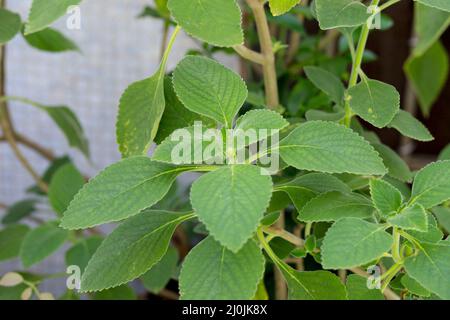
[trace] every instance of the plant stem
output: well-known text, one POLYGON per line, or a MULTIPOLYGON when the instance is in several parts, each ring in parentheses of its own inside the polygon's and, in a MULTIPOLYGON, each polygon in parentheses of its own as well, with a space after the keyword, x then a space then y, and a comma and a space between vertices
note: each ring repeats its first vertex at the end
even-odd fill
POLYGON ((380 12, 401 1, 402 0, 390 0, 388 1, 379 7, 379 10, 380 12))
POLYGON ((397 263, 401 261, 402 259, 400 253, 400 233, 399 233, 397 228, 394 227, 392 232, 393 234, 394 242, 392 248, 392 256, 393 260, 397 263))
POLYGON ((170 27, 170 24, 168 20, 165 20, 163 26, 163 30, 161 43, 160 54, 160 60, 162 60, 163 59, 167 44, 168 39, 168 35, 170 27))
POLYGON ((264 59, 263 68, 263 72, 266 97, 266 103, 269 109, 276 109, 279 105, 279 101, 277 77, 275 65, 275 58, 273 50, 271 37, 268 23, 264 7, 265 1, 255 0, 246 0, 254 15, 261 49, 261 53, 264 59))
POLYGON ((381 291, 384 292, 387 288, 392 279, 396 276, 398 272, 402 269, 403 265, 402 263, 397 263, 391 267, 387 272, 385 275, 383 285, 382 283, 381 291))
MULTIPOLYGON (((15 138, 14 131, 8 108, 6 101, 0 101, 0 124, 5 138, 8 143, 16 157, 22 165, 29 173, 33 178, 41 190, 46 193, 48 192, 48 188, 47 184, 45 184, 21 151, 18 146, 15 138)), ((5 96, 5 71, 6 61, 5 57, 6 53, 5 44, 0 49, 0 96, 5 96)), ((3 7, 5 1, 1 0, 0 3, 0 7, 3 7)))
MULTIPOLYGON (((370 31, 370 27, 372 24, 373 16, 368 19, 368 20, 362 27, 362 29, 355 55, 355 58, 352 65, 352 69, 348 86, 349 89, 356 85, 358 80, 358 76, 360 72, 362 62, 365 49, 367 44, 368 38, 370 31)), ((345 107, 345 113, 344 124, 348 127, 350 126, 351 120, 353 113, 350 107, 349 100, 346 100, 345 107)), ((380 0, 372 0, 371 6, 377 6, 380 0)))
POLYGON ((263 231, 268 234, 273 235, 280 237, 293 244, 300 247, 304 245, 304 240, 287 231, 286 230, 274 227, 262 227, 263 231))
POLYGON ((248 60, 258 64, 264 65, 265 60, 263 55, 260 53, 255 51, 248 48, 244 45, 237 45, 239 46, 234 46, 233 49, 242 57, 248 60))

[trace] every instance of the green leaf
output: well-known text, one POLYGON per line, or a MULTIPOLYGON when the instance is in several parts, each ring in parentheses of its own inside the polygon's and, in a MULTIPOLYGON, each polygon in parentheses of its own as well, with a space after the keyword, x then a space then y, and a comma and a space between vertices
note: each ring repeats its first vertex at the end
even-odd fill
POLYGON ((423 287, 415 280, 412 278, 407 274, 405 274, 400 280, 402 285, 411 293, 420 296, 426 297, 430 297, 431 293, 423 287))
POLYGON ((447 276, 450 274, 450 245, 422 243, 422 247, 420 251, 417 255, 406 258, 404 264, 406 270, 409 276, 415 280, 426 289, 435 293, 443 299, 450 300, 450 277, 447 276))
POLYGON ((270 10, 273 16, 279 16, 284 14, 291 10, 292 8, 301 2, 301 0, 269 0, 269 2, 270 10))
POLYGON ((298 220, 306 222, 335 221, 345 217, 351 217, 364 219, 372 216, 374 211, 373 205, 370 200, 363 196, 355 193, 343 193, 334 191, 332 192, 322 194, 308 202, 299 213, 298 220))
POLYGON ((177 175, 186 170, 185 168, 176 168, 170 165, 156 162, 144 156, 125 159, 108 167, 83 187, 70 204, 61 221, 61 227, 68 229, 83 229, 110 222, 123 220, 137 214, 142 210, 150 207, 163 198, 170 188, 177 175))
POLYGON ((381 159, 368 142, 350 129, 334 123, 321 121, 310 121, 301 125, 280 142, 280 154, 283 160, 290 165, 298 169, 317 171, 332 173, 346 173, 377 175, 382 175, 386 173, 386 169, 383 164, 381 159))
POLYGON ((415 177, 412 190, 411 202, 416 202, 422 204, 427 209, 435 206, 449 199, 450 199, 450 161, 438 161, 427 166, 418 172, 415 177))
POLYGON ((349 0, 316 0, 315 4, 317 15, 321 29, 325 30, 330 29, 334 29, 340 27, 355 27, 364 24, 370 16, 367 7, 359 1, 349 0))
POLYGON ((143 275, 141 277, 144 287, 152 293, 156 294, 166 287, 172 276, 175 272, 177 267, 178 259, 179 259, 177 250, 172 247, 169 247, 166 253, 159 262, 143 275))
POLYGON ((164 84, 165 108, 159 127, 158 132, 154 140, 158 144, 159 144, 177 129, 184 128, 194 125, 194 121, 201 121, 206 126, 211 127, 215 126, 211 120, 205 117, 200 116, 196 113, 192 112, 185 107, 178 98, 173 88, 172 79, 171 77, 165 77, 164 84))
POLYGON ((127 285, 124 285, 117 287, 99 292, 94 293, 92 298, 94 299, 92 300, 106 300, 110 301, 115 300, 136 300, 137 298, 136 294, 135 293, 131 287, 127 285))
POLYGON ((192 184, 191 195, 191 202, 194 209, 198 216, 199 220, 203 222, 212 236, 223 245, 234 252, 237 252, 243 246, 256 230, 259 223, 263 216, 265 211, 269 204, 272 192, 272 182, 270 176, 261 174, 263 169, 250 165, 235 165, 224 167, 215 171, 205 174, 192 184))
POLYGON ((20 252, 20 257, 25 268, 28 268, 37 263, 43 260, 55 252, 64 244, 67 239, 69 234, 68 231, 60 228, 55 224, 51 223, 47 223, 36 228, 27 233, 23 241, 20 252))
POLYGON ((347 300, 347 295, 345 287, 336 275, 327 271, 306 271, 300 272, 291 268, 287 264, 279 260, 278 265, 288 285, 289 300, 347 300))
POLYGON ((101 244, 103 240, 103 238, 96 236, 85 239, 82 239, 71 247, 66 253, 65 257, 65 261, 67 266, 75 265, 79 267, 82 273, 83 273, 89 261, 92 257, 95 252, 101 244))
POLYGON ((414 0, 416 1, 423 4, 427 6, 433 7, 437 9, 445 11, 450 12, 450 3, 446 0, 414 0))
POLYGON ((79 5, 82 0, 33 0, 32 6, 28 17, 28 21, 25 28, 25 34, 27 35, 44 29, 64 15, 66 14, 67 10, 70 6, 79 5))
POLYGON ((409 58, 404 67, 405 72, 408 78, 411 82, 419 100, 422 111, 425 115, 429 115, 430 110, 440 95, 448 79, 449 67, 449 60, 447 52, 444 46, 438 41, 428 48, 429 49, 419 56, 413 56, 409 58))
POLYGON ((346 285, 348 294, 348 300, 385 300, 383 295, 379 289, 369 289, 367 279, 361 276, 354 274, 352 274, 347 277, 346 285))
POLYGON ((361 82, 348 90, 350 107, 356 114, 366 121, 379 128, 383 128, 390 123, 398 112, 400 107, 400 96, 396 89, 391 85, 375 80, 367 79, 363 78, 361 82))
POLYGON ((413 51, 413 55, 418 56, 422 55, 425 52, 438 40, 450 24, 450 13, 431 7, 423 5, 417 2, 415 4, 415 15, 414 19, 415 23, 414 28, 418 38, 418 42, 413 51))
POLYGON ((225 162, 224 146, 222 133, 218 130, 214 129, 210 129, 201 125, 201 123, 197 123, 193 126, 186 128, 177 129, 156 148, 152 156, 152 160, 179 165, 204 164, 217 164, 225 162))
POLYGON ((122 95, 120 99, 118 116, 116 126, 116 133, 119 149, 123 157, 146 154, 156 136, 165 107, 164 88, 164 76, 165 68, 161 65, 156 73, 152 76, 148 78, 134 83, 129 86, 122 95))
POLYGON ((29 231, 29 227, 25 225, 12 225, 0 230, 0 261, 4 261, 9 260, 15 258, 19 255, 21 247, 23 240, 29 231))
POLYGON ((86 268, 81 280, 81 291, 85 292, 98 291, 118 286, 126 283, 142 275, 160 260, 165 254, 169 245, 170 240, 177 226, 184 221, 191 219, 195 215, 191 214, 183 214, 164 211, 145 210, 138 215, 127 220, 112 232, 102 243, 93 256, 86 268))
POLYGON ((20 31, 22 24, 20 15, 5 9, 0 8, 0 46, 6 43, 12 39, 20 31))
POLYGON ((422 232, 426 232, 428 229, 428 221, 427 214, 424 208, 420 204, 416 204, 410 207, 407 207, 397 214, 387 219, 390 224, 396 226, 405 230, 414 230, 422 232))
POLYGON ((276 190, 282 191, 288 194, 291 200, 299 212, 307 202, 316 197, 317 193, 323 193, 333 191, 339 191, 343 193, 350 193, 351 189, 343 182, 337 178, 329 174, 323 173, 309 173, 296 178, 293 180, 283 184, 276 186, 276 190))
POLYGON ((450 208, 444 207, 436 207, 431 210, 437 219, 439 223, 439 225, 443 227, 447 233, 450 233, 450 208))
POLYGON ((37 49, 49 52, 55 52, 76 51, 80 51, 77 45, 63 34, 57 30, 52 28, 47 28, 38 32, 23 36, 28 44, 37 49))
POLYGON ((388 170, 388 175, 400 181, 405 182, 411 182, 413 175, 409 168, 407 163, 393 150, 389 147, 383 144, 379 143, 373 143, 372 145, 379 154, 383 160, 384 164, 388 170))
POLYGON ((403 135, 419 141, 430 141, 434 140, 433 136, 431 135, 429 131, 420 121, 413 117, 410 113, 403 110, 400 110, 388 126, 388 127, 393 128, 397 130, 403 135))
POLYGON ((443 149, 439 155, 438 160, 450 160, 450 144, 448 145, 443 149))
POLYGON ((289 122, 283 118, 280 114, 274 111, 263 109, 259 110, 252 110, 246 113, 242 116, 237 119, 236 123, 235 130, 243 130, 244 132, 248 130, 258 130, 262 129, 271 130, 280 130, 288 126, 289 122))
POLYGON ((382 180, 376 179, 372 179, 370 182, 370 189, 372 200, 374 204, 376 209, 380 212, 383 217, 387 217, 391 215, 396 213, 400 208, 403 202, 403 197, 400 191, 396 188, 387 182, 382 180))
POLYGON ((223 247, 216 241, 212 237, 208 237, 190 251, 183 264, 180 276, 180 287, 181 299, 186 300, 226 300, 235 299, 239 300, 250 299, 254 296, 258 285, 263 276, 265 263, 264 257, 260 249, 253 240, 249 240, 238 252, 233 252, 223 247))
POLYGON ((239 75, 213 60, 208 58, 197 56, 186 56, 177 66, 173 75, 173 80, 174 88, 180 100, 189 110, 213 119, 223 124, 227 127, 231 127, 233 119, 247 98, 248 92, 245 83, 239 75))
POLYGON ((221 47, 230 47, 244 43, 243 32, 241 26, 241 11, 235 0, 199 0, 195 1, 175 0, 168 0, 168 7, 175 21, 190 35, 210 44, 221 47))
POLYGON ((341 80, 332 73, 322 68, 311 66, 309 66, 304 68, 306 74, 309 80, 318 88, 327 94, 334 102, 339 104, 343 101, 345 90, 344 86, 341 80))
POLYGON ((49 188, 48 195, 50 203, 55 211, 59 214, 63 214, 74 197, 83 186, 85 182, 83 176, 73 164, 69 163, 58 169, 53 176, 50 183, 49 188))
POLYGON ((427 214, 428 225, 428 229, 424 232, 423 231, 411 230, 407 230, 407 233, 411 235, 416 238, 419 242, 436 243, 437 243, 442 240, 443 236, 443 235, 442 231, 438 228, 436 219, 435 219, 433 215, 429 214, 427 214))
POLYGON ((355 218, 345 218, 336 222, 327 232, 321 248, 322 258, 322 264, 325 269, 346 269, 360 266, 379 258, 385 253, 389 251, 393 243, 393 237, 384 231, 385 226, 371 223, 355 218))
POLYGON ((36 209, 37 199, 26 199, 21 201, 17 202, 9 207, 8 208, 1 222, 5 225, 13 224, 19 221, 33 213, 36 209))

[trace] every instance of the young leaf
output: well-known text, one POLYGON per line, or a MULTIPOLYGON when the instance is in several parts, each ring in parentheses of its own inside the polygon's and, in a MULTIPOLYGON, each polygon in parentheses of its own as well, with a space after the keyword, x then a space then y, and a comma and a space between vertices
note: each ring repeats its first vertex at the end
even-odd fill
POLYGON ((418 120, 412 116, 408 111, 400 110, 388 126, 388 127, 393 128, 397 130, 403 135, 419 141, 431 141, 434 139, 427 128, 418 120))
POLYGON ((55 52, 76 51, 80 51, 77 45, 63 34, 57 30, 52 28, 47 28, 38 32, 23 36, 28 44, 37 49, 49 52, 55 52))
POLYGON ((378 128, 384 127, 390 123, 398 112, 400 107, 400 96, 396 89, 391 85, 375 80, 367 79, 363 78, 361 82, 348 90, 350 101, 350 107, 360 117, 378 128))
POLYGON ((368 282, 367 278, 354 274, 352 274, 347 277, 346 285, 348 294, 348 300, 385 300, 383 295, 380 290, 375 288, 370 290, 368 287, 368 282))
POLYGON ((178 174, 187 169, 181 168, 176 168, 170 165, 153 161, 147 157, 141 156, 128 158, 108 167, 82 188, 70 204, 61 221, 61 227, 72 230, 88 228, 109 222, 119 221, 137 214, 142 210, 150 207, 162 199, 169 189, 178 174))
POLYGON ((443 299, 450 299, 450 279, 448 276, 450 273, 450 245, 438 244, 422 243, 420 252, 416 255, 406 258, 404 265, 409 276, 415 280, 421 285, 428 290, 435 293, 443 299))
POLYGON ((334 29, 340 27, 355 27, 364 24, 370 16, 367 7, 359 1, 351 0, 316 0, 315 4, 317 15, 321 29, 325 30, 330 29, 334 29))
POLYGON ((176 27, 167 46, 158 70, 149 78, 136 82, 130 85, 121 96, 116 126, 116 133, 119 149, 123 157, 146 154, 157 134, 160 122, 165 109, 165 100, 164 87, 165 71, 168 57, 174 42, 179 32, 180 28, 176 27))
POLYGON ((92 257, 95 252, 101 244, 103 240, 101 237, 96 236, 85 239, 82 239, 74 245, 66 252, 65 259, 66 265, 69 266, 74 265, 80 268, 81 273, 83 273, 89 261, 92 257))
POLYGON ((259 282, 263 277, 265 261, 260 248, 256 244, 253 240, 249 240, 239 251, 233 252, 222 246, 216 241, 212 237, 208 237, 199 244, 189 253, 184 262, 181 270, 180 279, 180 285, 181 299, 186 300, 200 300, 204 299, 217 300, 240 299, 238 300, 251 299, 255 293, 259 282))
POLYGON ((413 174, 409 168, 407 163, 393 150, 389 147, 383 144, 379 143, 373 143, 372 145, 379 154, 382 159, 384 164, 388 170, 388 175, 391 177, 403 182, 411 182, 413 174))
POLYGON ((144 287, 151 292, 155 294, 159 293, 167 285, 175 271, 177 266, 178 260, 179 259, 177 250, 172 247, 169 247, 166 253, 159 262, 143 275, 141 277, 144 287))
POLYGON ((208 58, 197 56, 186 56, 177 66, 173 75, 173 80, 174 88, 180 100, 188 109, 199 114, 209 117, 230 128, 234 117, 245 101, 247 97, 248 93, 245 83, 239 75, 213 60, 208 58))
POLYGON ((238 252, 256 230, 259 223, 262 218, 271 198, 272 190, 272 182, 270 177, 261 173, 261 168, 250 165, 234 165, 224 167, 215 171, 205 174, 192 184, 191 195, 191 202, 194 209, 198 216, 199 220, 203 222, 211 235, 223 245, 234 252, 238 252))
POLYGON ((446 0, 414 0, 427 6, 428 6, 442 10, 448 12, 450 12, 450 3, 446 0))
POLYGON ((301 0, 269 0, 269 2, 270 10, 273 16, 279 16, 284 14, 291 10, 292 8, 301 2, 301 0))
POLYGON ((354 193, 343 193, 335 191, 322 194, 308 202, 299 213, 298 220, 306 222, 335 221, 345 217, 351 217, 364 219, 372 216, 374 211, 372 203, 364 196, 354 193))
POLYGON ((224 147, 222 139, 223 137, 221 131, 210 131, 215 134, 211 136, 211 140, 205 138, 203 137, 208 136, 209 129, 201 125, 201 123, 196 123, 194 126, 178 129, 171 134, 156 148, 152 156, 152 160, 179 165, 206 164, 214 164, 223 163, 225 159, 224 147))
POLYGON ((402 285, 411 293, 420 296, 426 297, 430 297, 431 293, 426 289, 420 285, 417 281, 412 278, 407 274, 405 274, 400 280, 402 285))
POLYGON ((27 35, 44 29, 64 15, 66 14, 67 10, 70 6, 79 5, 82 0, 33 0, 31 9, 28 17, 28 21, 25 28, 25 35, 27 35))
POLYGON ((429 49, 419 56, 413 56, 408 59, 404 66, 405 73, 415 89, 423 114, 428 115, 433 105, 439 97, 448 79, 449 65, 449 61, 448 54, 444 46, 438 41, 428 48, 429 49))
POLYGON ((161 211, 145 210, 138 215, 127 220, 112 232, 102 243, 89 262, 83 275, 81 281, 81 291, 85 292, 98 291, 118 286, 126 283, 142 275, 160 260, 166 252, 171 238, 176 227, 181 223, 192 218, 194 214, 183 214, 161 211))
POLYGON ((417 2, 415 4, 414 28, 418 38, 418 42, 413 51, 413 56, 420 56, 430 48, 441 36, 450 24, 450 13, 431 7, 423 5, 417 2))
POLYGON ((318 88, 327 94, 334 102, 339 104, 342 103, 345 92, 344 85, 340 79, 330 72, 322 68, 312 66, 308 66, 304 68, 307 78, 318 88))
POLYGON ((174 90, 171 77, 165 77, 164 84, 165 108, 159 127, 158 132, 155 138, 155 143, 159 144, 177 129, 184 128, 194 125, 194 121, 202 121, 203 125, 209 127, 215 127, 215 123, 209 119, 198 115, 198 114, 191 111, 184 106, 178 98, 174 90))
POLYGON ((379 258, 385 253, 389 251, 393 242, 393 237, 384 231, 385 226, 371 223, 355 218, 344 218, 334 223, 332 227, 327 232, 321 248, 322 258, 322 264, 325 269, 346 269, 362 265, 379 258))
POLYGON ((289 122, 286 120, 278 113, 270 110, 261 109, 259 110, 252 110, 246 113, 242 116, 237 119, 236 123, 235 130, 239 129, 244 131, 249 130, 257 130, 261 129, 272 130, 280 130, 284 128, 289 125, 289 122))
POLYGON ((25 268, 28 268, 37 263, 43 260, 59 249, 67 239, 69 234, 67 230, 63 230, 53 223, 49 223, 40 226, 30 231, 25 237, 22 244, 20 252, 20 257, 25 268))
POLYGON ((36 205, 37 201, 36 199, 27 199, 18 202, 12 205, 7 209, 6 213, 2 219, 1 222, 5 225, 16 223, 33 213, 36 209, 36 205))
POLYGON ((396 215, 389 218, 387 220, 390 224, 398 227, 405 230, 414 230, 422 232, 426 232, 428 229, 428 221, 427 214, 424 208, 420 204, 416 204, 410 207, 407 207, 396 215))
POLYGON ((416 202, 422 204, 427 209, 435 206, 449 199, 450 199, 450 161, 440 161, 431 164, 419 171, 415 177, 412 190, 411 202, 416 202))
POLYGON ((19 273, 13 272, 9 272, 4 275, 4 276, 0 278, 0 286, 7 287, 13 287, 18 285, 22 283, 24 279, 23 278, 19 273))
POLYGON ((283 160, 290 165, 298 169, 317 171, 332 173, 346 173, 377 175, 384 175, 386 171, 381 159, 368 142, 350 129, 334 123, 321 121, 310 121, 301 125, 280 142, 280 154, 283 160))
POLYGON ((20 15, 5 9, 0 8, 0 45, 4 44, 11 40, 20 30, 22 25, 20 15))
POLYGON ((411 235, 416 238, 419 242, 436 243, 437 243, 442 240, 443 236, 442 232, 439 228, 437 224, 437 222, 433 215, 429 214, 427 214, 428 226, 427 230, 425 232, 421 231, 413 230, 407 230, 407 233, 411 235))
POLYGON ((69 163, 58 169, 53 176, 51 181, 49 187, 48 195, 50 203, 55 211, 59 214, 62 215, 67 208, 69 204, 74 197, 82 187, 85 182, 83 177, 76 167, 73 164, 69 163))
POLYGON ((0 261, 4 261, 9 260, 15 258, 19 255, 21 246, 24 238, 29 231, 29 227, 25 225, 12 225, 0 230, 0 261))
POLYGON ((229 47, 243 43, 243 32, 241 26, 241 12, 239 7, 235 0, 198 0, 194 1, 176 0, 168 0, 168 7, 175 21, 189 34, 196 38, 216 46, 223 47, 229 47))
POLYGON ((376 179, 372 179, 370 182, 370 189, 372 200, 376 208, 380 213, 383 217, 387 217, 397 212, 401 206, 403 202, 403 197, 400 191, 396 188, 387 182, 382 180, 376 179))

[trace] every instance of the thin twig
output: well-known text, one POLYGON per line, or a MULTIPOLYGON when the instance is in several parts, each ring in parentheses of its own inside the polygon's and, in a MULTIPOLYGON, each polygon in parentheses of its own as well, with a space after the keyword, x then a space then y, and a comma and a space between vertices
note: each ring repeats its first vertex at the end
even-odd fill
POLYGON ((55 157, 52 151, 42 146, 36 142, 25 136, 19 133, 15 133, 15 135, 16 141, 33 150, 43 157, 44 158, 51 162, 55 159, 55 157))
POLYGON ((248 48, 244 45, 237 45, 239 46, 234 46, 233 49, 242 57, 246 59, 255 63, 263 65, 265 61, 264 56, 260 53, 255 51, 248 48))

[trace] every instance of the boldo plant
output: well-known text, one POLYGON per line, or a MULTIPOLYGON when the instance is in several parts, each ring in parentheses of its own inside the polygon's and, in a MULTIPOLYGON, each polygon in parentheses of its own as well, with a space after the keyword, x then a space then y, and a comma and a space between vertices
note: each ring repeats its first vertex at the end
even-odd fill
MULTIPOLYGON (((395 87, 367 76, 362 65, 374 57, 366 47, 370 33, 375 29, 387 29, 392 22, 383 12, 400 1, 315 0, 311 2, 294 0, 196 0, 158 0, 154 8, 146 8, 142 15, 163 18, 165 35, 174 26, 155 74, 129 85, 120 99, 116 130, 117 140, 123 159, 105 169, 87 183, 72 167, 61 174, 60 185, 48 197, 61 215, 57 221, 46 224, 23 244, 21 253, 44 234, 46 242, 22 259, 26 268, 48 256, 70 237, 74 243, 66 256, 67 264, 80 268, 80 292, 107 297, 113 291, 127 295, 127 283, 140 278, 149 291, 161 291, 172 277, 178 280, 180 299, 266 299, 270 297, 306 300, 389 299, 450 299, 450 244, 448 236, 450 213, 450 159, 447 149, 438 160, 415 172, 369 128, 393 128, 408 138, 423 141, 434 140, 427 128, 410 113, 400 108, 403 101, 395 87), (187 55, 168 74, 166 66, 173 45, 181 30, 204 44, 187 55), (245 61, 246 79, 213 59, 214 52, 234 50, 245 61), (191 172, 198 173, 190 188, 187 204, 174 187, 178 177, 191 172), (190 229, 195 247, 181 255, 176 236, 190 229), (84 230, 96 233, 98 226, 110 223, 120 224, 106 238, 87 236, 84 230), (304 23, 317 20, 321 31, 315 35, 307 33, 304 23)), ((419 40, 405 65, 405 71, 423 110, 426 115, 440 93, 448 75, 448 56, 438 39, 450 23, 450 5, 444 0, 416 0, 415 5, 415 32, 419 40)), ((34 0, 36 18, 32 14, 25 30, 49 19, 42 3, 34 0)), ((19 284, 25 281, 20 273, 12 273, 1 281, 19 284)), ((67 6, 80 1, 65 1, 67 6)))

